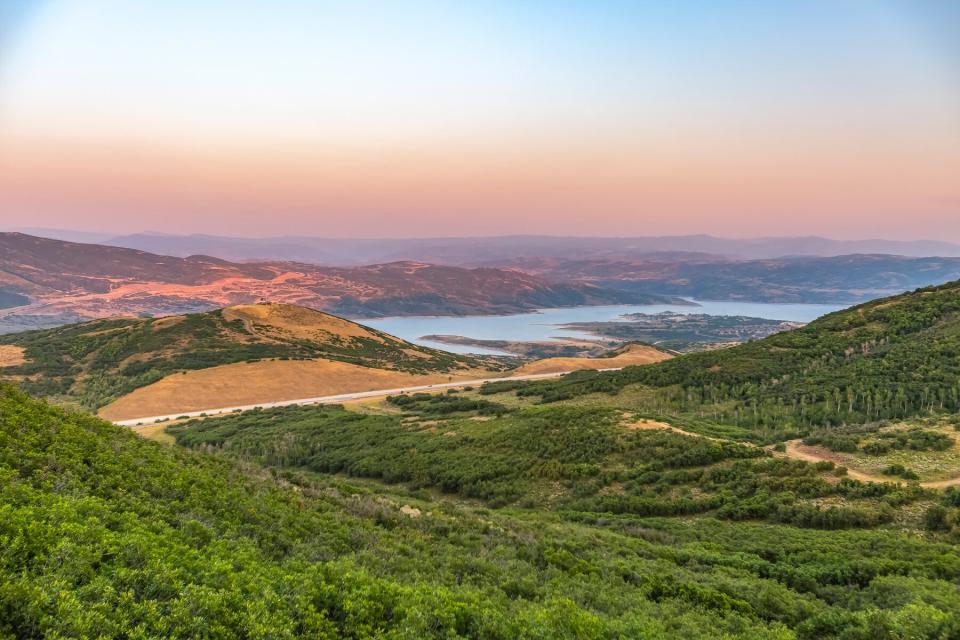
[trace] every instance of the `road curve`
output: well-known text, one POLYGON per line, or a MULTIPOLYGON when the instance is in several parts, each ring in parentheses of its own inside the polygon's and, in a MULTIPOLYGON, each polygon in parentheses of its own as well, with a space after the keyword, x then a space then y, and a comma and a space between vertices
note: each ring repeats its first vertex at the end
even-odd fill
MULTIPOLYGON (((349 401, 395 395, 403 393, 411 393, 468 386, 475 386, 490 382, 535 380, 560 377, 572 372, 553 372, 547 373, 460 381, 445 383, 349 393, 327 396, 253 404, 240 406, 213 408, 202 410, 114 421, 114 424, 122 426, 141 426, 174 419, 202 417, 259 409, 320 404, 337 404, 349 401)), ((619 370, 621 368, 608 368, 594 370, 602 372, 619 370)))

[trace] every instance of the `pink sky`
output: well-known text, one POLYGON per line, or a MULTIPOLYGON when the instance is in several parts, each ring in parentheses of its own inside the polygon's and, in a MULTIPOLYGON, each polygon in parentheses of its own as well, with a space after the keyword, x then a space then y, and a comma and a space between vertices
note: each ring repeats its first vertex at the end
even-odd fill
POLYGON ((532 233, 602 235, 713 234, 731 236, 818 234, 841 238, 960 239, 960 34, 949 33, 949 4, 926 0, 876 3, 786 2, 758 10, 755 3, 730 2, 722 12, 700 3, 625 8, 622 3, 574 5, 552 12, 495 3, 482 10, 451 5, 358 4, 367 11, 304 2, 264 3, 248 14, 235 15, 227 4, 159 3, 137 7, 114 0, 50 3, 19 26, 16 45, 0 63, 0 226, 253 235, 424 236, 532 233))

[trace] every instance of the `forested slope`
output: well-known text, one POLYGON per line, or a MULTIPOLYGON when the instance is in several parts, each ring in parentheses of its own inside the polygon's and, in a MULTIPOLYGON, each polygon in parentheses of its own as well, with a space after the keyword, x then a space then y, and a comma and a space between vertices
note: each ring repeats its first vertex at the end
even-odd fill
POLYGON ((805 432, 813 427, 866 422, 960 410, 960 283, 955 282, 861 305, 820 318, 805 327, 732 348, 684 356, 652 366, 631 368, 618 372, 572 376, 561 381, 522 385, 520 395, 537 396, 548 402, 581 397, 594 392, 617 393, 634 384, 653 390, 647 403, 651 408, 750 428, 757 433, 782 434, 805 432))

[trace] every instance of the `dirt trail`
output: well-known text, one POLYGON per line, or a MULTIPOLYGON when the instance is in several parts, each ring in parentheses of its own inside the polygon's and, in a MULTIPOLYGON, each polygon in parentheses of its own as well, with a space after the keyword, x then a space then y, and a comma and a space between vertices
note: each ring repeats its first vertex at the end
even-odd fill
MULTIPOLYGON (((647 419, 638 419, 623 425, 630 430, 651 430, 660 429, 667 430, 684 435, 713 441, 717 442, 728 441, 720 438, 685 430, 665 422, 647 419)), ((756 446, 749 443, 743 442, 739 444, 744 444, 750 446, 756 446)), ((627 417, 628 421, 633 418, 627 417)))
POLYGON ((960 476, 943 480, 920 483, 927 488, 944 489, 953 486, 960 486, 960 476))
MULTIPOLYGON (((841 457, 830 451, 822 448, 803 445, 801 439, 797 439, 786 442, 786 451, 782 453, 772 452, 776 455, 784 456, 812 463, 829 461, 839 466, 845 466, 841 457)), ((664 422, 648 420, 640 420, 631 424, 626 425, 628 429, 634 430, 657 429, 665 429, 686 435, 720 441, 721 439, 690 432, 664 422)), ((897 482, 899 479, 870 474, 847 467, 847 477, 863 482, 882 483, 897 482)), ((920 482, 921 487, 933 489, 943 489, 953 486, 960 486, 960 475, 949 479, 934 481, 920 482)))
MULTIPOLYGON (((802 440, 798 439, 786 442, 786 450, 784 454, 788 457, 813 463, 824 461, 829 461, 839 465, 843 463, 841 457, 823 448, 802 445, 802 440)), ((864 482, 885 483, 899 481, 895 478, 870 474, 848 468, 848 477, 864 482)), ((920 485, 925 488, 940 489, 960 485, 960 476, 944 480, 921 482, 920 485)))

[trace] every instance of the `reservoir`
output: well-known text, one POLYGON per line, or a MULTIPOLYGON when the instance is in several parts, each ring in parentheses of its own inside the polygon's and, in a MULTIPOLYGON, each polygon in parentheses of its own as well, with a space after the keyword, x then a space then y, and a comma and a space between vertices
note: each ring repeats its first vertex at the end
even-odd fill
POLYGON ((760 303, 736 301, 695 301, 699 306, 677 305, 624 305, 590 306, 544 309, 534 312, 502 316, 418 316, 382 318, 357 321, 363 324, 418 344, 459 353, 499 353, 465 345, 452 345, 423 340, 422 336, 434 334, 466 336, 471 338, 522 341, 537 341, 560 337, 594 338, 593 334, 564 329, 558 326, 569 323, 619 320, 623 314, 636 313, 654 314, 666 311, 694 314, 745 316, 787 321, 809 322, 823 315, 845 308, 846 305, 760 303))

